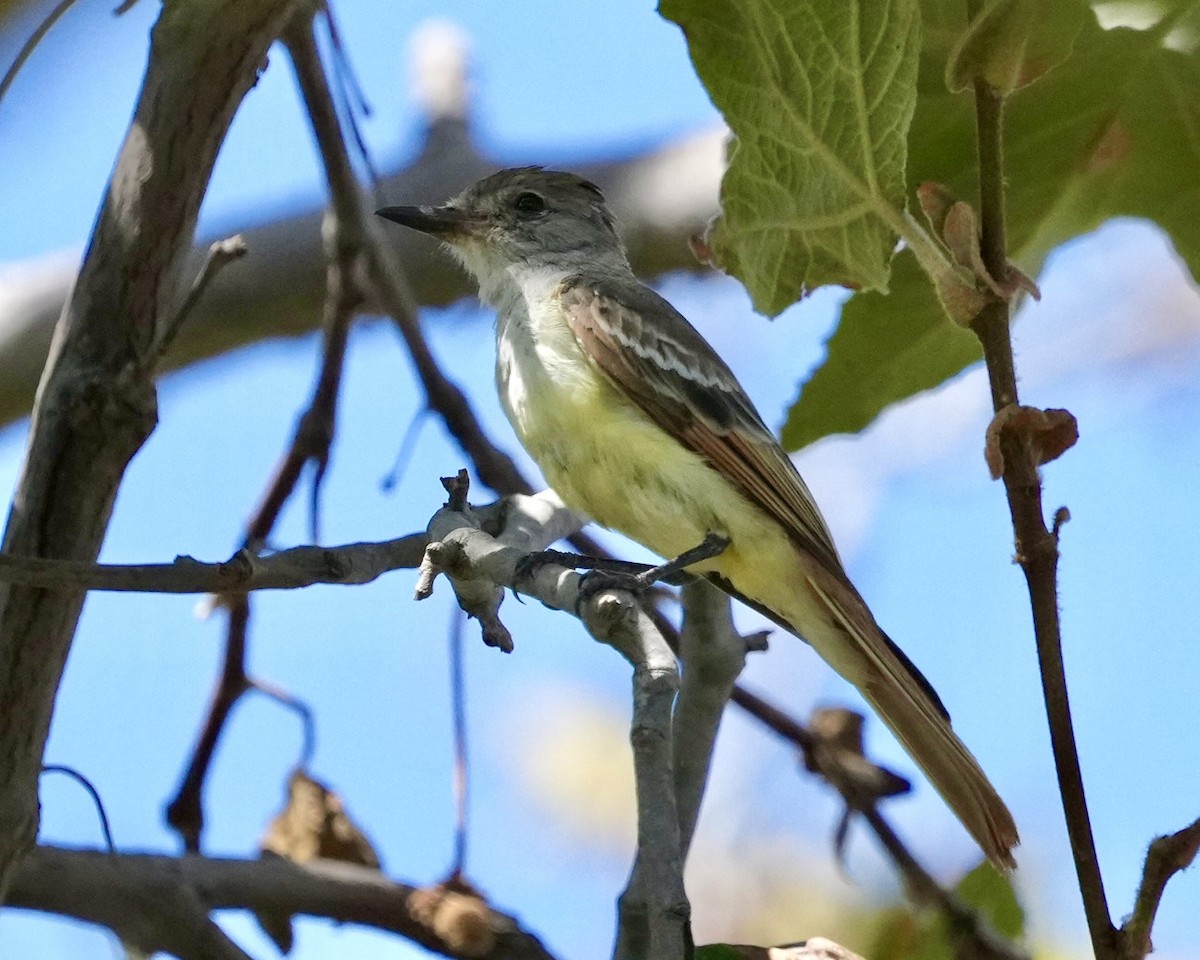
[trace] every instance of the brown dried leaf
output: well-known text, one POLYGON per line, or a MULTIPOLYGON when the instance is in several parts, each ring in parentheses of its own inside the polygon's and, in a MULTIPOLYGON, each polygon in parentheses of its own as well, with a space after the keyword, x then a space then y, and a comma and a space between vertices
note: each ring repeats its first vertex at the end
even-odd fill
POLYGON ((501 926, 483 895, 462 878, 451 878, 434 886, 415 891, 408 897, 408 907, 413 918, 424 925, 443 941, 454 955, 466 957, 484 957, 494 949, 501 926))
POLYGON ((1040 291, 1035 282, 1011 261, 1007 261, 1003 277, 993 277, 983 263, 980 247, 980 235, 977 216, 971 205, 956 199, 946 186, 934 182, 924 182, 916 189, 919 203, 934 234, 942 241, 954 262, 961 270, 951 275, 933 278, 943 304, 953 320, 960 324, 969 324, 991 296, 1010 303, 1019 291, 1024 291, 1040 301, 1040 291))
MULTIPOLYGON (((274 818, 260 841, 259 849, 262 856, 276 856, 300 863, 320 858, 359 864, 379 869, 380 861, 369 840, 347 815, 341 798, 301 769, 296 769, 289 779, 287 803, 281 812, 274 818)), ((254 917, 283 955, 290 954, 294 941, 292 915, 259 910, 254 917)))
POLYGON ((289 779, 288 800, 283 810, 274 818, 260 842, 260 852, 273 854, 300 863, 320 858, 359 864, 378 869, 381 861, 369 840, 349 816, 339 795, 298 768, 289 779))
POLYGON ((985 459, 993 479, 998 479, 1004 474, 1005 464, 1002 441, 1006 435, 1017 434, 1036 467, 1049 462, 1060 456, 1078 441, 1078 425, 1072 414, 1062 409, 1043 410, 1031 407, 1009 405, 996 414, 987 430, 985 449, 985 459))
POLYGON ((905 793, 911 789, 911 784, 904 778, 870 761, 864 756, 862 734, 864 719, 861 714, 842 708, 819 708, 809 718, 809 729, 815 741, 811 754, 805 758, 808 768, 824 776, 840 791, 850 790, 858 798, 869 801, 905 793))

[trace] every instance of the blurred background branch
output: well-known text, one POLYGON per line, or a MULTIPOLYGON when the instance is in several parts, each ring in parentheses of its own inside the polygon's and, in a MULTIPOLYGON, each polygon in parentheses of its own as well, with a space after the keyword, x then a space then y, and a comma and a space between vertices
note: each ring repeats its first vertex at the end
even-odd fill
MULTIPOLYGON (((319 326, 324 298, 323 205, 263 223, 243 224, 223 232, 241 234, 249 252, 242 262, 224 271, 207 292, 164 360, 165 369, 175 369, 267 338, 307 334, 319 326)), ((656 276, 669 270, 705 270, 691 253, 687 239, 700 233, 717 210, 717 190, 724 165, 725 131, 720 127, 698 132, 640 154, 575 164, 579 172, 595 180, 605 191, 622 222, 635 268, 643 276, 656 276)), ((451 196, 482 176, 510 163, 484 155, 472 131, 471 64, 465 37, 441 26, 415 34, 409 56, 414 72, 414 94, 424 113, 422 143, 411 165, 382 173, 376 192, 380 202, 422 202, 451 196)), ((0 425, 28 413, 56 323, 76 273, 76 264, 57 255, 30 263, 10 265, 0 276, 0 383, 0 425)), ((429 241, 397 230, 387 241, 406 269, 416 304, 442 305, 473 294, 464 274, 429 241)), ((188 269, 196 272, 208 243, 203 241, 193 254, 188 269)), ((376 312, 390 312, 391 304, 380 300, 371 305, 376 312)))

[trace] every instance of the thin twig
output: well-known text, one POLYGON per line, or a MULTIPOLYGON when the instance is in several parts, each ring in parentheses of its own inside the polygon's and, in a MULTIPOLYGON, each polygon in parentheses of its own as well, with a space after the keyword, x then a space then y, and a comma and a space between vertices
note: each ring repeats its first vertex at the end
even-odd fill
MULTIPOLYGON (((1058 544, 1045 523, 1038 463, 1025 439, 1004 431, 1000 438, 1004 467, 1002 476, 1013 522, 1017 559, 1025 575, 1030 596, 1039 664, 1055 763, 1070 842, 1095 958, 1105 960, 1114 956, 1115 940, 1089 816, 1071 716, 1062 652, 1057 590, 1058 544)), ((981 77, 975 81, 975 105, 979 158, 981 250, 984 266, 993 277, 1004 277, 1008 270, 1004 203, 1003 100, 981 77)), ((983 347, 995 413, 1019 403, 1010 334, 1010 303, 996 297, 988 302, 971 325, 983 347)), ((968 4, 968 14, 973 17, 980 5, 977 1, 968 4)))
POLYGON ((349 57, 330 4, 323 1, 321 8, 327 28, 333 62, 332 71, 336 82, 334 88, 341 107, 340 113, 353 140, 359 158, 366 170, 374 199, 380 203, 380 177, 362 133, 360 118, 370 118, 372 111, 349 57))
POLYGON ((1118 932, 1118 953, 1122 960, 1141 960, 1152 950, 1151 933, 1156 914, 1168 881, 1177 873, 1189 867, 1200 851, 1200 818, 1187 827, 1173 834, 1156 838, 1151 844, 1145 859, 1143 874, 1137 893, 1133 912, 1118 932))
POLYGON ((293 64, 295 74, 331 188, 331 207, 326 216, 324 231, 327 256, 327 293, 321 368, 311 403, 304 417, 322 441, 309 455, 315 466, 309 521, 316 541, 318 490, 327 469, 350 325, 366 298, 360 282, 363 247, 356 223, 362 216, 361 199, 356 187, 349 190, 337 189, 350 173, 341 169, 341 164, 348 161, 336 112, 329 109, 328 89, 313 30, 312 15, 297 16, 282 37, 293 64))
POLYGON ((210 283, 226 265, 245 256, 248 248, 242 235, 234 236, 212 243, 208 249, 204 260, 186 295, 174 314, 161 325, 150 348, 142 360, 147 369, 151 369, 156 365, 169 348, 187 320, 203 297, 210 283))
POLYGON ((41 41, 53 26, 74 4, 77 0, 62 0, 49 12, 22 46, 15 59, 0 81, 0 104, 19 72, 41 41))
POLYGON ((60 764, 45 764, 42 768, 43 773, 58 773, 65 774, 82 786, 89 795, 96 809, 100 826, 107 850, 111 853, 116 853, 116 848, 109 819, 102 799, 95 785, 85 776, 80 772, 72 767, 60 764))
POLYGON ((431 412, 429 406, 423 406, 414 413, 401 439, 394 462, 391 468, 381 481, 381 489, 385 492, 390 492, 398 486, 408 466, 422 428, 426 422, 431 412))
POLYGON ((316 751, 316 725, 313 710, 306 702, 276 685, 258 678, 248 678, 248 684, 252 689, 297 715, 301 721, 302 737, 300 756, 294 767, 302 771, 310 768, 316 751))
POLYGON ((914 900, 937 909, 946 919, 952 953, 959 960, 1029 960, 1030 954, 998 935, 977 911, 970 907, 951 891, 942 887, 908 849, 875 803, 857 809, 879 840, 905 880, 906 888, 914 900))
POLYGON ((392 570, 416 568, 427 544, 424 533, 414 533, 394 540, 329 547, 299 546, 261 557, 244 548, 225 562, 205 563, 183 555, 170 564, 106 564, 0 554, 0 581, 46 588, 66 588, 105 591, 186 594, 193 593, 232 594, 268 589, 295 589, 317 584, 365 584, 392 570))
POLYGON ((186 852, 199 853, 204 820, 202 791, 213 756, 229 715, 239 699, 250 687, 245 665, 247 628, 250 615, 250 605, 246 594, 226 596, 225 604, 228 620, 221 675, 215 689, 201 734, 174 799, 167 806, 166 821, 181 837, 186 852))

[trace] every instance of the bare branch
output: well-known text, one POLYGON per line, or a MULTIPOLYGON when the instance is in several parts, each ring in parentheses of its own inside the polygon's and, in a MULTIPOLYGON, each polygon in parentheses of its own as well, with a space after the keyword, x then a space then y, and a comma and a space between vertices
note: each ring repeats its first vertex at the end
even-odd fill
POLYGON ((1141 960, 1152 951, 1151 932, 1157 911, 1167 884, 1174 875, 1190 867, 1200 849, 1200 818, 1174 834, 1157 837, 1151 844, 1145 860, 1142 879, 1137 893, 1133 912, 1118 931, 1118 948, 1120 960, 1141 960))
MULTIPOLYGON (((315 463, 310 514, 312 538, 317 538, 319 496, 335 431, 337 407, 349 329, 363 298, 360 282, 361 247, 354 232, 343 227, 355 223, 359 203, 357 191, 334 188, 332 208, 325 217, 323 234, 326 265, 323 347, 319 371, 311 399, 245 532, 244 555, 251 563, 277 522, 278 516, 295 489, 305 464, 315 463)), ((203 819, 203 788, 216 746, 236 702, 253 684, 245 669, 250 600, 246 592, 226 596, 229 615, 223 668, 199 740, 174 799, 167 806, 167 821, 180 833, 187 851, 199 851, 203 819)), ((331 182, 338 164, 338 149, 342 147, 336 116, 325 110, 323 72, 311 33, 318 6, 300 5, 281 35, 292 56, 295 72, 331 182)))
POLYGON ((207 563, 182 555, 172 563, 132 565, 92 563, 0 554, 0 581, 34 587, 127 592, 236 594, 268 589, 295 589, 317 584, 357 584, 370 582, 387 572, 418 566, 426 546, 425 534, 414 533, 397 539, 375 543, 359 543, 335 547, 299 546, 260 557, 244 547, 225 562, 207 563))
POLYGON ((820 775, 839 792, 849 809, 862 815, 904 879, 906 891, 914 901, 940 910, 947 921, 956 957, 990 960, 1027 960, 1027 955, 992 932, 981 917, 953 894, 940 886, 906 846, 878 808, 878 799, 908 790, 907 781, 884 768, 875 765, 858 753, 840 748, 830 749, 827 740, 777 707, 742 687, 735 687, 730 699, 803 753, 807 767, 820 775))
POLYGON ((493 938, 488 951, 469 954, 456 953, 444 937, 414 914, 413 900, 419 888, 390 880, 377 871, 344 862, 318 861, 301 865, 279 858, 247 860, 106 853, 41 846, 30 853, 14 880, 9 901, 14 905, 72 917, 109 927, 124 940, 148 952, 162 950, 186 959, 249 960, 208 918, 209 911, 220 909, 291 912, 359 924, 397 934, 444 956, 491 960, 554 960, 541 943, 512 917, 486 907, 482 915, 493 938))
POLYGON ((683 587, 681 595, 684 610, 683 627, 680 634, 679 654, 682 665, 682 682, 674 719, 674 764, 682 849, 685 858, 694 832, 705 787, 719 723, 735 683, 744 666, 747 644, 734 627, 729 597, 705 580, 696 579, 683 587))
MULTIPOLYGON (((1046 528, 1038 466, 1043 462, 1029 436, 1016 431, 1001 431, 996 450, 1012 518, 1017 560, 1025 575, 1030 598, 1042 685, 1058 781, 1079 887, 1096 960, 1110 960, 1115 956, 1116 932, 1111 921, 1091 825, 1073 727, 1063 658, 1057 587, 1058 543, 1057 522, 1053 531, 1046 528)), ((1003 136, 1004 97, 979 76, 974 91, 979 167, 980 211, 980 251, 985 270, 993 277, 1005 277, 1008 270, 1006 230, 1003 136)), ((1010 333, 1011 303, 1005 296, 991 296, 970 324, 983 348, 997 422, 1005 420, 1020 408, 1010 333)), ((979 0, 968 0, 967 17, 974 17, 982 6, 979 0)))
MULTIPOLYGON (((682 858, 671 749, 672 710, 678 683, 678 669, 671 649, 637 598, 621 590, 603 590, 593 595, 580 594, 581 575, 550 562, 539 566, 530 574, 520 574, 519 562, 528 552, 506 544, 506 529, 494 537, 483 531, 469 508, 462 512, 448 506, 435 513, 428 526, 427 571, 446 573, 464 610, 481 621, 486 643, 500 645, 496 637, 508 635, 497 615, 506 585, 553 608, 576 614, 594 638, 616 648, 633 666, 634 705, 631 733, 638 801, 638 852, 630 882, 620 900, 617 957, 684 957, 689 910, 682 882, 682 858)), ((515 533, 525 546, 541 547, 547 542, 529 544, 533 530, 528 523, 516 523, 515 533)), ((552 494, 517 501, 516 506, 546 504, 552 494)), ((521 514, 511 507, 506 526, 521 514)), ((558 522, 547 526, 556 533, 563 528, 558 522)))
POLYGON ((202 298, 210 283, 226 265, 245 256, 248 249, 242 236, 235 235, 211 244, 202 265, 186 295, 173 316, 160 326, 153 343, 145 358, 146 367, 151 370, 174 341, 179 332, 202 298))
MULTIPOLYGON (((167 368, 177 368, 266 338, 307 334, 318 326, 325 291, 320 279, 326 264, 319 238, 324 209, 312 209, 263 225, 245 223, 238 227, 253 255, 210 290, 164 360, 167 368)), ((633 264, 641 274, 653 277, 672 270, 702 270, 688 248, 688 238, 701 232, 717 210, 718 185, 724 166, 725 130, 718 127, 697 132, 636 156, 602 158, 581 165, 581 172, 603 187, 622 222, 633 264)), ((6 374, 0 384, 0 425, 28 413, 57 320, 73 282, 77 256, 58 256, 22 264, 0 280, 0 366, 6 374)), ((424 145, 411 166, 385 174, 379 191, 392 202, 422 202, 451 195, 504 164, 480 152, 469 126, 470 109, 442 98, 428 98, 424 145)), ((464 274, 420 237, 389 237, 389 245, 409 268, 414 302, 443 305, 473 294, 464 274)), ((465 53, 436 86, 440 88, 469 88, 462 73, 470 67, 465 53)), ((196 271, 204 255, 200 248, 192 254, 191 270, 196 271)), ((448 71, 445 56, 431 70, 448 71)))
POLYGON ((46 15, 24 43, 14 60, 0 80, 0 103, 22 68, 37 47, 56 22, 73 6, 76 0, 61 0, 46 15))
POLYGON ((204 825, 203 788, 218 742, 234 706, 251 685, 246 669, 246 650, 250 605, 246 594, 226 595, 224 603, 228 620, 221 674, 215 687, 200 735, 175 796, 166 807, 166 821, 182 838, 185 851, 196 854, 200 849, 200 840, 204 825))

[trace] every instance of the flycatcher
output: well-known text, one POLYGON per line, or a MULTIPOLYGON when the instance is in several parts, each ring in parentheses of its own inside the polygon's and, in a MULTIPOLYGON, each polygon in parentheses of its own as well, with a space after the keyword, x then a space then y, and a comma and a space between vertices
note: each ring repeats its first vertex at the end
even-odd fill
POLYGON ((947 712, 929 683, 879 627, 842 566, 830 534, 807 486, 725 363, 681 314, 634 275, 601 190, 578 175, 532 168, 508 169, 487 177, 444 205, 384 207, 379 215, 443 241, 477 280, 481 298, 496 310, 497 380, 503 406, 520 440, 564 503, 670 559, 717 535, 728 541, 724 551, 691 566, 811 644, 838 673, 855 685, 901 742, 989 858, 999 866, 1011 868, 1018 835, 1012 817, 970 752, 952 730, 947 712))

